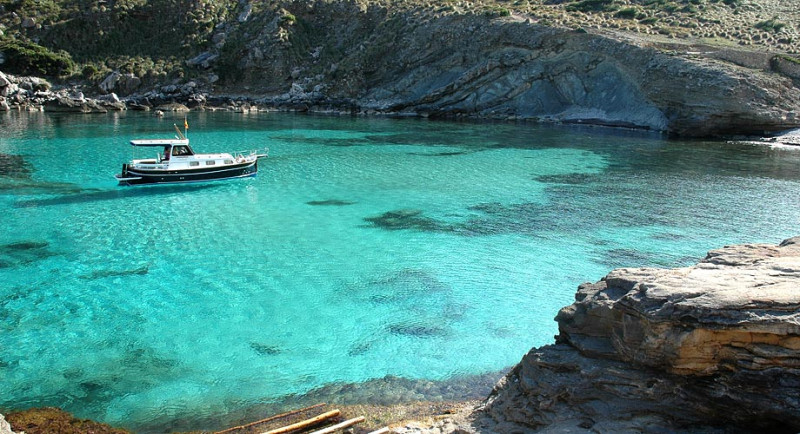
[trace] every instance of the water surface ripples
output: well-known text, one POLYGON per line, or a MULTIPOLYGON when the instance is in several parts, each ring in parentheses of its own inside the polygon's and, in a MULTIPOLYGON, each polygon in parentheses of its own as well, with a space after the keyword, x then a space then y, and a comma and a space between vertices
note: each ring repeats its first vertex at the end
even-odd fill
POLYGON ((615 266, 683 266, 697 261, 709 249, 732 243, 775 242, 796 234, 800 199, 800 151, 741 143, 669 141, 657 136, 601 129, 297 116, 190 113, 191 143, 200 153, 269 146, 270 154, 256 178, 204 184, 133 188, 116 187, 112 176, 131 155, 127 139, 164 137, 180 119, 160 119, 133 113, 95 117, 37 114, 3 114, 0 146, 0 210, 4 229, 0 238, 0 409, 58 405, 79 415, 143 431, 220 428, 218 414, 243 414, 273 402, 330 393, 381 402, 393 399, 458 397, 447 393, 459 379, 486 384, 486 378, 517 362, 530 347, 553 342, 556 310, 572 301, 577 284, 598 279, 615 266))

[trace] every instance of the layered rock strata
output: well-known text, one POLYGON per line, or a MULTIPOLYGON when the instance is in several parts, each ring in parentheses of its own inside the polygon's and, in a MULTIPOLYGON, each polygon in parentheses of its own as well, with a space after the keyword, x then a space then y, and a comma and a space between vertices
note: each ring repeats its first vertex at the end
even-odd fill
POLYGON ((575 302, 558 313, 559 333, 556 344, 532 349, 497 386, 470 424, 460 426, 461 431, 498 432, 626 432, 687 432, 800 432, 800 237, 789 239, 777 246, 762 244, 731 246, 712 251, 698 265, 677 269, 616 269, 597 283, 580 285, 575 302))

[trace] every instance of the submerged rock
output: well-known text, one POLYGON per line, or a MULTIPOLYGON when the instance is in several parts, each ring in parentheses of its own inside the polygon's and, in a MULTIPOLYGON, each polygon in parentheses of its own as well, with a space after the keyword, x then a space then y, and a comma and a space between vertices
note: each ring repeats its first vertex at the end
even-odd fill
POLYGON ((562 430, 611 432, 632 431, 696 431, 711 432, 754 431, 797 432, 800 428, 800 293, 800 238, 792 238, 777 246, 762 244, 731 246, 710 252, 706 258, 695 266, 676 269, 635 268, 614 270, 598 283, 580 285, 575 303, 558 312, 559 333, 556 344, 532 349, 497 386, 466 430, 501 432, 554 431, 562 430))

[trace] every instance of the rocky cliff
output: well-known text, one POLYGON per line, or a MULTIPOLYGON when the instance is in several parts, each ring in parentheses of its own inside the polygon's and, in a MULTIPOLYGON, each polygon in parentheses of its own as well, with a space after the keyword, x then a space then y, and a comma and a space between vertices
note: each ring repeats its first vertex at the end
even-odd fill
POLYGON ((475 432, 676 432, 799 432, 800 424, 800 238, 792 238, 777 246, 764 244, 732 246, 713 251, 696 266, 678 269, 617 269, 597 283, 580 285, 575 303, 558 312, 559 334, 554 345, 532 349, 496 387, 481 409, 472 415, 471 423, 462 424, 459 430, 475 432))
MULTIPOLYGON (((400 10, 374 4, 318 1, 292 5, 291 13, 286 9, 253 15, 217 36, 220 53, 229 48, 227 41, 240 40, 243 27, 260 29, 258 36, 249 35, 235 60, 234 75, 224 74, 217 87, 224 92, 248 91, 269 95, 263 103, 296 105, 313 110, 345 106, 361 112, 442 117, 465 117, 587 123, 650 129, 685 136, 757 134, 800 126, 800 92, 790 74, 764 58, 765 54, 716 55, 724 50, 604 30, 549 26, 535 16, 459 12, 458 8, 400 10)), ((200 57, 217 59, 213 49, 200 57)))
MULTIPOLYGON (((647 9, 653 2, 631 2, 627 13, 649 18, 620 19, 621 12, 579 12, 594 3, 604 8, 616 2, 531 2, 527 8, 509 9, 492 3, 448 2, 444 5, 370 0, 339 1, 317 0, 302 2, 283 0, 269 3, 216 1, 214 10, 189 2, 188 23, 165 21, 163 25, 196 30, 177 39, 188 48, 181 59, 154 46, 147 56, 169 55, 183 67, 168 73, 149 70, 128 56, 114 64, 118 69, 101 73, 93 66, 85 68, 95 82, 66 93, 105 94, 114 103, 118 94, 130 106, 142 108, 177 101, 193 108, 254 106, 305 111, 329 111, 436 117, 460 117, 588 123, 649 129, 684 136, 758 135, 800 126, 800 68, 794 58, 773 48, 794 49, 794 28, 774 20, 768 23, 783 28, 775 35, 735 22, 741 29, 727 29, 724 20, 712 17, 743 16, 760 19, 744 7, 732 9, 724 3, 702 4, 703 10, 676 9, 670 14, 647 9), (775 43, 754 49, 747 45, 714 44, 684 31, 699 23, 726 37, 740 36, 739 44, 768 41, 775 43), (652 27, 654 22, 671 23, 672 27, 652 27)), ((53 24, 41 25, 19 16, 7 21, 25 37, 71 50, 87 60, 93 57, 68 43, 69 20, 82 23, 82 41, 101 15, 125 17, 125 28, 139 29, 165 14, 154 5, 122 2, 87 12, 53 18, 53 24)), ((25 97, 0 89, 7 101, 0 101, 0 107, 25 105, 25 97)), ((114 35, 108 42, 119 44, 119 28, 101 28, 91 41, 114 35)), ((125 53, 134 46, 121 44, 125 53)), ((64 100, 50 107, 64 107, 64 100)))

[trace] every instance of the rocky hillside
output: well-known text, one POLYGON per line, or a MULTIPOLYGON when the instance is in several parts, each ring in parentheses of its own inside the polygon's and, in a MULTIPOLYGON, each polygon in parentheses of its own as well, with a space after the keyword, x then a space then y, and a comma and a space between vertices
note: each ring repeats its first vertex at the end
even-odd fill
MULTIPOLYGON (((331 0, 254 2, 222 0, 104 0, 93 2, 38 0, 0 0, 0 67, 5 73, 44 75, 85 95, 115 94, 141 108, 178 100, 192 107, 248 104, 297 110, 363 112, 439 117, 466 117, 591 123, 641 128, 692 136, 759 134, 800 126, 800 62, 794 56, 800 47, 797 27, 800 5, 774 0, 612 0, 446 1, 331 0)), ((31 104, 12 87, 5 87, 0 95, 11 99, 9 107, 31 104)))

